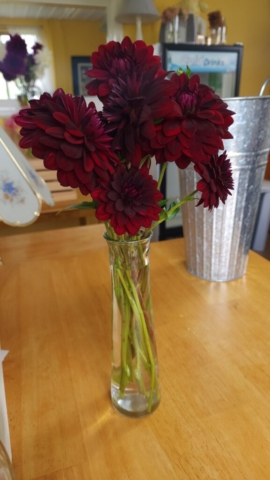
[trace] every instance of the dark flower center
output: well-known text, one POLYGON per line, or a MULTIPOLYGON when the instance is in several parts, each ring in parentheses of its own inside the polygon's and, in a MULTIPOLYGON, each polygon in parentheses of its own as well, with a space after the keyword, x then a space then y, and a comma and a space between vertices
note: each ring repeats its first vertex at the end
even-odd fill
POLYGON ((183 91, 185 92, 181 92, 177 98, 177 101, 185 115, 189 113, 191 114, 195 113, 197 104, 197 97, 196 93, 189 91, 183 91))
POLYGON ((132 202, 135 197, 137 196, 138 192, 138 191, 134 185, 129 185, 127 184, 123 186, 123 194, 121 195, 123 200, 130 202, 132 202))

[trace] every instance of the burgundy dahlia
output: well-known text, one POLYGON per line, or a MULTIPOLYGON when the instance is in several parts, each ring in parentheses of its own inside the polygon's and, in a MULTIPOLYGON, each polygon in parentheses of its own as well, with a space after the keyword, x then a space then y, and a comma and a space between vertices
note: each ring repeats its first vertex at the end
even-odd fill
POLYGON ((104 221, 109 221, 115 232, 119 235, 126 233, 133 236, 137 234, 141 227, 149 228, 154 220, 158 220, 161 209, 157 203, 164 197, 157 188, 157 183, 148 172, 148 169, 144 167, 140 169, 132 167, 128 170, 122 166, 118 166, 108 182, 102 182, 101 186, 92 192, 93 199, 99 202, 96 212, 97 219, 104 221))
POLYGON ((232 175, 231 164, 229 158, 228 160, 225 152, 220 155, 212 155, 210 162, 207 164, 201 164, 199 163, 194 166, 195 171, 203 178, 197 183, 197 190, 202 192, 201 198, 198 203, 197 206, 202 204, 210 210, 214 207, 218 207, 220 199, 224 204, 228 195, 232 195, 230 190, 233 190, 234 186, 232 175))
POLYGON ((62 89, 58 89, 52 96, 46 92, 37 100, 30 100, 30 108, 21 110, 15 121, 22 128, 20 132, 23 138, 19 141, 22 148, 32 148, 33 155, 44 160, 44 166, 49 169, 56 170, 59 183, 63 186, 69 186, 73 188, 79 188, 82 194, 86 195, 96 187, 101 179, 108 180, 109 174, 114 172, 115 164, 118 160, 117 156, 111 151, 111 138, 105 133, 102 121, 97 113, 93 101, 87 106, 84 97, 74 97, 70 94, 65 94, 62 89))
POLYGON ((103 102, 110 92, 112 84, 120 76, 128 76, 134 73, 140 73, 150 70, 153 66, 157 66, 157 75, 165 73, 161 67, 161 60, 159 56, 153 55, 154 50, 152 46, 148 46, 142 41, 138 41, 132 42, 129 37, 125 37, 121 43, 113 41, 99 47, 98 52, 94 52, 91 57, 91 61, 93 65, 93 69, 86 72, 87 75, 94 80, 87 85, 88 95, 98 95, 103 102))
POLYGON ((176 163, 179 168, 186 168, 191 161, 195 163, 208 163, 212 155, 216 155, 220 149, 224 148, 222 139, 233 138, 227 129, 233 122, 232 115, 235 113, 227 109, 227 104, 221 100, 219 96, 214 93, 213 89, 200 83, 200 79, 198 75, 194 75, 190 78, 184 73, 179 76, 175 73, 171 79, 172 84, 176 86, 176 92, 173 97, 174 100, 179 107, 181 113, 173 118, 171 116, 168 118, 164 117, 162 123, 156 126, 156 135, 151 141, 151 146, 155 151, 157 163, 163 163, 167 161, 176 163))
POLYGON ((112 87, 112 91, 109 96, 103 110, 103 116, 108 121, 108 125, 105 130, 114 136, 112 145, 113 149, 120 152, 122 157, 129 163, 138 167, 142 158, 146 153, 151 153, 150 140, 156 136, 155 121, 165 116, 168 118, 172 115, 176 115, 181 113, 179 106, 170 98, 175 91, 175 85, 168 80, 164 80, 164 75, 156 77, 157 67, 153 67, 152 69, 142 74, 133 74, 125 79, 123 78, 118 78, 112 87))

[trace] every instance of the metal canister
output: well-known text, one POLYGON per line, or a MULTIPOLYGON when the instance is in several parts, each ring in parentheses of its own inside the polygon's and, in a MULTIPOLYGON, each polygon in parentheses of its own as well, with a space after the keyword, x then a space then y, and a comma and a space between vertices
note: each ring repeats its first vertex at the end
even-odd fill
MULTIPOLYGON (((227 157, 231 159, 234 184, 234 189, 232 196, 228 197, 225 205, 221 203, 218 208, 209 211, 201 206, 196 207, 196 202, 189 202, 183 206, 182 211, 186 253, 186 265, 189 272, 203 279, 214 281, 227 281, 239 278, 245 274, 247 265, 248 255, 252 239, 260 197, 261 188, 264 176, 270 148, 270 96, 260 96, 256 97, 241 97, 224 99, 229 109, 235 112, 234 123, 229 129, 234 138, 224 141, 224 147, 227 151, 227 157)), ((189 166, 186 170, 180 171, 180 189, 182 199, 194 190, 200 177, 195 173, 193 167, 189 166)))

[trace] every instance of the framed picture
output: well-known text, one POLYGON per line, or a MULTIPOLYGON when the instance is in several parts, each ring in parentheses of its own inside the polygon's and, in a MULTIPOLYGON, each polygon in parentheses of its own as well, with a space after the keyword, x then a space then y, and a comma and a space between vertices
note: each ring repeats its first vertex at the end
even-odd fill
POLYGON ((71 56, 72 64, 73 89, 74 95, 81 95, 86 96, 87 92, 86 85, 92 80, 84 73, 93 67, 92 66, 89 56, 71 56))

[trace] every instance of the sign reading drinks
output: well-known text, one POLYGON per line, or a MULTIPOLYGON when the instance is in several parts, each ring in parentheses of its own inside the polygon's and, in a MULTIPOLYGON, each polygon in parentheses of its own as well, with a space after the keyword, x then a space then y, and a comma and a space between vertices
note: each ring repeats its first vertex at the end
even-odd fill
POLYGON ((200 51, 196 52, 192 51, 169 51, 168 53, 167 70, 175 71, 181 67, 184 71, 188 65, 193 73, 210 72, 218 72, 223 73, 236 72, 237 68, 237 52, 204 52, 200 51))

